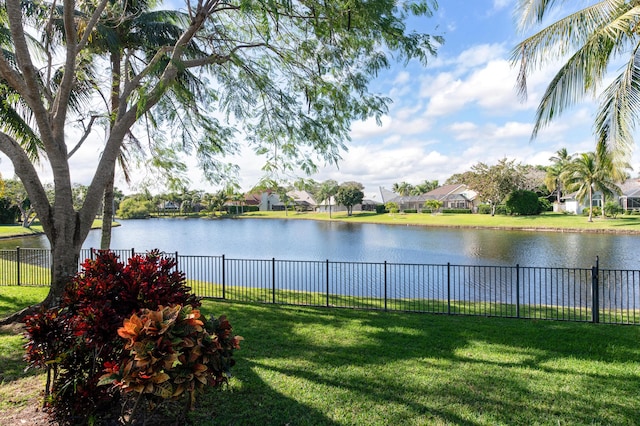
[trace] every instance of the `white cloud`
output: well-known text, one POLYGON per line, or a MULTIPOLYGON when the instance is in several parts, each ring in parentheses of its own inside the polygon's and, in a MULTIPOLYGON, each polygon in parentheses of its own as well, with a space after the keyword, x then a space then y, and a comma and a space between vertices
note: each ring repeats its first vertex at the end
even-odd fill
POLYGON ((507 54, 503 44, 483 44, 481 45, 476 45, 466 50, 459 54, 455 61, 458 67, 465 69, 475 68, 493 61, 502 59, 507 54))
POLYGON ((493 9, 494 11, 498 11, 512 5, 513 1, 514 0, 493 0, 493 9))
POLYGON ((430 82, 427 81, 421 92, 424 95, 431 95, 427 108, 427 116, 438 116, 456 113, 466 107, 477 105, 483 108, 484 112, 491 115, 510 114, 516 109, 520 110, 529 108, 528 104, 520 104, 514 86, 516 79, 516 72, 506 60, 493 60, 473 72, 466 78, 453 80, 451 74, 445 73, 439 75, 430 82))
POLYGON ((389 116, 384 116, 381 120, 381 125, 379 126, 374 118, 370 118, 364 121, 357 121, 352 123, 351 130, 351 136, 354 140, 374 137, 380 135, 387 133, 390 126, 391 126, 392 120, 389 116))
POLYGON ((403 70, 403 71, 398 72, 395 79, 392 84, 399 85, 403 85, 407 83, 411 80, 411 74, 408 72, 403 70))

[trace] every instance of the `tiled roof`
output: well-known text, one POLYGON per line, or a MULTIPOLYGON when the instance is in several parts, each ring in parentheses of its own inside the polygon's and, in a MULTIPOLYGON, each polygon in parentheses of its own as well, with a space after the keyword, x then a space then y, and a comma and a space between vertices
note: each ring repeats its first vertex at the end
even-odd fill
POLYGON ((461 188, 466 191, 467 187, 462 184, 451 184, 449 185, 444 185, 437 188, 431 191, 426 194, 432 197, 440 197, 445 196, 461 188))

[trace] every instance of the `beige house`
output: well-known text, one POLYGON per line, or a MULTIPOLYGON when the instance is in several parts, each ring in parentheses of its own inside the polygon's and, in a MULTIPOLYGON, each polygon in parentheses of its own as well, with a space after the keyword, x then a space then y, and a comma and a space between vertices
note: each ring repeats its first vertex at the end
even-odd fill
POLYGON ((439 187, 427 193, 416 196, 401 196, 383 188, 380 188, 383 203, 392 202, 397 203, 401 211, 408 210, 412 210, 423 211, 426 200, 437 200, 443 203, 442 208, 449 209, 469 209, 475 212, 477 207, 477 193, 463 184, 453 184, 439 187))

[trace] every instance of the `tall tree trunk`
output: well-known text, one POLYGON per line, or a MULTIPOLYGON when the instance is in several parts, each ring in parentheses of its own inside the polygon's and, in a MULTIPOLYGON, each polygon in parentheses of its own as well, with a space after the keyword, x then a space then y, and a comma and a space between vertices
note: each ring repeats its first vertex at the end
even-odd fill
POLYGON ((51 280, 50 291, 43 303, 44 305, 49 307, 58 305, 64 292, 65 287, 78 270, 78 264, 81 247, 84 240, 88 232, 88 228, 82 224, 82 220, 79 214, 77 214, 70 205, 65 208, 55 208, 53 219, 53 232, 47 234, 51 247, 52 262, 51 271, 51 280), (82 232, 85 227, 87 232, 82 232))
POLYGON ((101 238, 100 249, 105 250, 110 249, 111 241, 112 225, 114 213, 114 178, 115 170, 112 170, 112 172, 105 188, 103 204, 103 218, 101 232, 101 238))
MULTIPOLYGON (((100 249, 105 250, 110 248, 111 242, 113 215, 115 162, 105 186, 103 201, 103 219, 101 231, 101 238, 100 249)), ((120 51, 117 49, 111 52, 110 58, 112 74, 111 93, 111 108, 110 129, 112 129, 119 112, 120 78, 121 58, 120 51)))
POLYGON ((589 190, 589 211, 588 222, 592 222, 593 220, 593 205, 592 201, 593 197, 592 196, 592 191, 590 187, 589 190))

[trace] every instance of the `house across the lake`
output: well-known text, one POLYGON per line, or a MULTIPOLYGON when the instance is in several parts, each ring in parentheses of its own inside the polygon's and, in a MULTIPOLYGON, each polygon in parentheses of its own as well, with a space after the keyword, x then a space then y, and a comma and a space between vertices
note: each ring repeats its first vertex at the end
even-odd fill
MULTIPOLYGON (((618 185, 622 191, 620 195, 615 195, 612 201, 617 201, 624 210, 635 211, 640 211, 640 179, 629 179, 618 185)), ((564 211, 576 214, 581 214, 584 210, 589 208, 589 202, 588 197, 581 201, 576 199, 576 193, 568 194, 563 198, 564 203, 559 205, 555 202, 554 207, 554 211, 564 211)), ((592 196, 592 206, 602 208, 603 204, 602 193, 596 190, 592 196)), ((605 203, 612 200, 606 199, 605 203)))
POLYGON ((316 207, 316 202, 308 191, 290 191, 286 193, 288 199, 286 203, 281 198, 275 191, 267 190, 260 193, 256 193, 246 196, 247 205, 257 205, 260 211, 284 211, 287 206, 290 208, 294 206, 297 211, 314 211, 316 207))
MULTIPOLYGON (((323 200, 316 206, 316 211, 320 213, 326 213, 347 212, 347 207, 342 205, 338 204, 333 196, 325 200, 323 200)), ((376 211, 376 206, 380 204, 380 203, 374 200, 368 199, 363 199, 362 203, 354 205, 352 211, 376 211)))
POLYGON ((424 205, 427 200, 437 200, 442 202, 442 208, 447 209, 468 209, 476 212, 478 200, 477 193, 464 184, 452 184, 441 186, 425 194, 417 195, 402 196, 381 187, 380 190, 383 201, 383 203, 394 202, 398 205, 400 211, 411 210, 415 210, 419 212, 425 209, 424 205))

